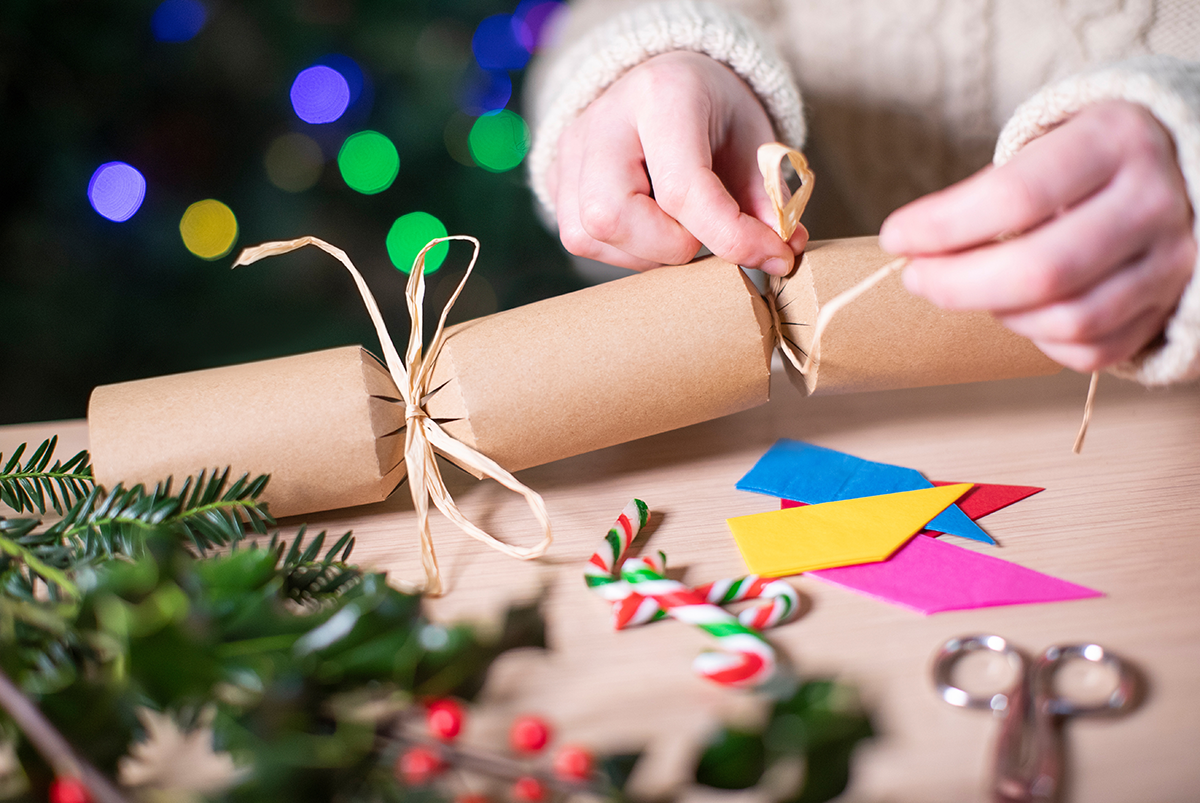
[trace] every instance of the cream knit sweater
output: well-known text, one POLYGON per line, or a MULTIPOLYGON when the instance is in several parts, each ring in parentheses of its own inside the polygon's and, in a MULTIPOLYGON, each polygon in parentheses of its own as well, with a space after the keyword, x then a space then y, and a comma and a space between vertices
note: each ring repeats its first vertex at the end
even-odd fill
MULTIPOLYGON (((535 137, 528 167, 538 202, 553 210, 544 180, 563 128, 623 72, 654 55, 673 50, 701 51, 729 66, 757 93, 783 142, 805 148, 821 182, 804 220, 814 239, 876 232, 888 212, 915 198, 966 177, 991 159, 1001 164, 1024 145, 1089 104, 1118 97, 1145 105, 1173 135, 1193 209, 1200 210, 1200 3, 1195 0, 751 0, 636 2, 629 0, 575 0, 564 17, 555 47, 533 64, 528 92, 535 137)), ((1152 386, 1200 377, 1200 265, 1158 347, 1114 371, 1152 386)), ((1194 231, 1200 241, 1200 216, 1194 231)))

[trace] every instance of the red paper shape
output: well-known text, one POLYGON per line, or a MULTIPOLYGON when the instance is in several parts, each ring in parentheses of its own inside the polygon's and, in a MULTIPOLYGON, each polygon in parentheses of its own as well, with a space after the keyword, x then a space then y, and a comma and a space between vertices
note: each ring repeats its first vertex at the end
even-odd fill
MULTIPOLYGON (((1029 486, 986 484, 975 484, 975 487, 969 490, 958 500, 957 504, 970 519, 975 520, 1015 503, 1044 490, 1044 488, 1029 486)), ((940 486, 960 483, 933 481, 933 485, 940 486)))

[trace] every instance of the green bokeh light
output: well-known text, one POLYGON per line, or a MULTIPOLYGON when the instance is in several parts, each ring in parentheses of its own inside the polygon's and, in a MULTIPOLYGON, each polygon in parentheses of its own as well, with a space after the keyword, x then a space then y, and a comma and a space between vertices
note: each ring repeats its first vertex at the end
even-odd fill
POLYGON ((337 159, 341 175, 348 186, 363 194, 376 194, 390 187, 398 174, 400 161, 396 147, 384 134, 371 130, 365 130, 348 136, 340 149, 337 159))
POLYGON ((492 172, 502 172, 512 169, 521 163, 530 148, 530 130, 521 116, 507 109, 486 113, 477 119, 471 129, 468 139, 471 155, 480 166, 492 172))
MULTIPOLYGON (((386 239, 386 245, 389 256, 394 266, 405 273, 411 273, 414 261, 419 252, 433 239, 447 236, 447 229, 439 219, 427 213, 418 211, 401 216, 392 224, 386 239)), ((443 242, 426 252, 424 273, 428 274, 437 270, 442 264, 449 250, 449 243, 443 242)))

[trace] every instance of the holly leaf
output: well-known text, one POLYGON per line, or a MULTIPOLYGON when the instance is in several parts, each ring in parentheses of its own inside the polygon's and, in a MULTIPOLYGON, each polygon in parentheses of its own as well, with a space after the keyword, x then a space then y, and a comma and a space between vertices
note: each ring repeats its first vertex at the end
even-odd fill
POLYGON ((766 749, 761 735, 732 729, 722 729, 701 755, 694 777, 698 783, 715 788, 731 790, 748 788, 755 785, 761 778, 766 768, 766 749))

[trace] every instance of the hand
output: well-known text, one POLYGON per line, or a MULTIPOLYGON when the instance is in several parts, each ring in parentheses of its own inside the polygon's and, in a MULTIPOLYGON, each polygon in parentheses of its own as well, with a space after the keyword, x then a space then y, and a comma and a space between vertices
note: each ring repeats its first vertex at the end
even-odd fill
POLYGON ((1170 135, 1144 107, 1115 100, 1090 107, 1025 147, 1003 166, 986 169, 962 182, 894 211, 881 228, 880 243, 885 250, 914 257, 903 278, 909 290, 946 309, 991 311, 1010 329, 1031 339, 1042 351, 1062 365, 1087 373, 1133 357, 1159 336, 1191 278, 1198 250, 1192 231, 1193 215, 1170 135))
POLYGON ((754 93, 730 69, 702 54, 675 51, 650 59, 625 73, 571 123, 559 139, 557 157, 548 174, 548 187, 555 200, 560 237, 570 253, 637 270, 690 261, 702 244, 729 262, 786 275, 808 238, 802 227, 785 244, 770 226, 775 217, 756 164, 757 146, 774 140, 771 122, 754 93))

